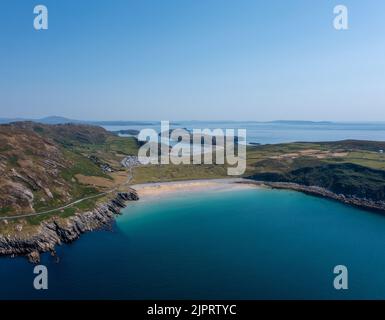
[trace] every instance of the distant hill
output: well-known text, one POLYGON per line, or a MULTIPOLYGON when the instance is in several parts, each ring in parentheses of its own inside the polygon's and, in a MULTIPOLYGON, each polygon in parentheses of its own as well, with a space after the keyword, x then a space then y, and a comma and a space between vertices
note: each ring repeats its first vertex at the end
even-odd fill
POLYGON ((330 121, 313 121, 295 120, 277 120, 273 121, 269 121, 268 123, 284 124, 295 125, 303 125, 326 124, 324 125, 334 123, 330 121))
POLYGON ((86 122, 67 118, 58 116, 48 116, 50 117, 39 118, 41 119, 21 118, 0 118, 0 124, 7 124, 15 122, 20 122, 31 121, 46 124, 55 124, 76 123, 86 123, 86 122))
MULTIPOLYGON (((50 117, 46 117, 36 120, 36 122, 37 122, 45 124, 56 124, 75 123, 86 123, 86 122, 81 121, 58 116, 48 116, 50 117)), ((33 121, 35 120, 30 120, 33 121)))
POLYGON ((21 121, 25 121, 25 119, 19 118, 0 118, 0 124, 5 124, 13 122, 21 121))
POLYGON ((58 116, 49 116, 42 118, 37 119, 23 118, 0 118, 0 124, 7 124, 15 122, 19 122, 30 121, 38 123, 55 125, 56 124, 66 124, 70 123, 75 124, 83 124, 103 126, 118 126, 135 125, 139 126, 154 125, 158 123, 154 121, 126 121, 122 120, 114 121, 102 121, 82 120, 72 119, 64 117, 58 116))

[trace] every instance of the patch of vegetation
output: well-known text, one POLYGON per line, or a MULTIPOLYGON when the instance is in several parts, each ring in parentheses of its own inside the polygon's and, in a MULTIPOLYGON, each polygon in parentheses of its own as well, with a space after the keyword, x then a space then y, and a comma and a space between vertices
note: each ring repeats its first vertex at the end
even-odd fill
POLYGON ((12 156, 8 157, 8 161, 9 165, 11 165, 13 167, 19 167, 19 166, 18 162, 19 158, 17 155, 10 155, 12 156))
POLYGON ((53 192, 53 197, 52 199, 48 198, 47 197, 43 190, 39 190, 34 192, 34 202, 33 206, 36 212, 37 211, 38 212, 47 210, 58 207, 64 204, 64 199, 63 201, 62 196, 53 192))
POLYGON ((91 199, 85 200, 77 204, 70 207, 68 207, 62 210, 59 210, 48 213, 35 216, 27 217, 26 219, 30 224, 34 225, 38 225, 43 221, 53 217, 67 218, 72 216, 79 212, 83 212, 93 210, 96 206, 98 202, 98 198, 93 198, 95 199, 91 199))
POLYGON ((34 126, 33 129, 36 133, 41 134, 45 133, 44 132, 44 128, 41 126, 34 126))
POLYGON ((10 207, 3 207, 1 208, 0 209, 0 215, 2 215, 3 216, 8 214, 12 212, 14 210, 10 207))
POLYGON ((10 145, 3 145, 5 146, 1 146, 0 149, 0 153, 11 151, 13 150, 13 147, 10 145))
POLYGON ((76 212, 76 208, 74 207, 69 207, 62 210, 64 211, 60 213, 60 217, 66 218, 67 217, 73 216, 76 212))
POLYGON ((86 211, 94 209, 96 205, 96 199, 90 199, 83 201, 76 205, 76 209, 81 212, 84 211, 86 211))
POLYGON ((89 159, 80 154, 75 153, 68 150, 64 150, 63 152, 66 158, 71 161, 73 165, 69 168, 65 169, 61 172, 62 177, 67 181, 72 181, 76 174, 81 174, 87 176, 97 176, 105 178, 110 179, 110 177, 102 171, 100 167, 95 164, 89 159))
POLYGON ((148 182, 174 181, 181 180, 186 180, 218 178, 222 178, 229 177, 227 174, 227 167, 223 165, 176 165, 170 164, 168 165, 162 165, 142 166, 134 168, 133 173, 134 177, 132 183, 136 184, 148 182))
POLYGON ((36 226, 40 224, 42 222, 52 217, 52 214, 40 214, 42 215, 38 215, 25 218, 28 224, 30 224, 36 226))
POLYGON ((107 140, 107 144, 109 145, 109 149, 112 151, 120 153, 126 155, 137 155, 139 146, 138 141, 133 137, 109 137, 107 140))

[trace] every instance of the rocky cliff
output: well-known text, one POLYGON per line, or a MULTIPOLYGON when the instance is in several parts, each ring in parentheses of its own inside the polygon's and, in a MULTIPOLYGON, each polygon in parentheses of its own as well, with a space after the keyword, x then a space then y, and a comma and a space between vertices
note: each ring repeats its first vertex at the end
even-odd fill
POLYGON ((385 214, 385 200, 376 200, 365 198, 360 198, 356 196, 352 195, 347 195, 336 193, 325 188, 316 186, 311 186, 303 185, 295 183, 281 182, 255 181, 251 182, 249 181, 246 183, 251 183, 262 186, 266 186, 275 189, 284 189, 293 190, 305 193, 310 195, 317 196, 330 199, 341 202, 348 205, 371 211, 375 211, 380 213, 385 214))
POLYGON ((0 235, 0 254, 9 256, 22 255, 28 256, 31 262, 36 263, 40 261, 40 253, 47 252, 55 253, 55 246, 64 243, 69 243, 77 239, 82 233, 102 228, 111 225, 114 219, 114 216, 120 213, 121 209, 125 207, 127 201, 135 201, 139 199, 136 191, 132 189, 128 192, 118 193, 116 197, 105 204, 99 206, 92 211, 82 213, 65 219, 53 218, 42 222, 37 233, 34 236, 25 238, 16 236, 10 236, 0 235))

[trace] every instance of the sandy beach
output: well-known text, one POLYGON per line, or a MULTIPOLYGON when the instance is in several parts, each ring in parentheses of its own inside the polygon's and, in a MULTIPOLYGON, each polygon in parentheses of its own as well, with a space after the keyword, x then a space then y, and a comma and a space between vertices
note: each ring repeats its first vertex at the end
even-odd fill
POLYGON ((165 197, 178 193, 185 193, 211 191, 219 191, 217 192, 240 190, 256 188, 252 183, 248 184, 246 179, 238 178, 230 178, 226 179, 213 179, 195 180, 191 180, 168 182, 149 183, 133 185, 131 187, 135 189, 138 193, 140 200, 147 200, 165 197))

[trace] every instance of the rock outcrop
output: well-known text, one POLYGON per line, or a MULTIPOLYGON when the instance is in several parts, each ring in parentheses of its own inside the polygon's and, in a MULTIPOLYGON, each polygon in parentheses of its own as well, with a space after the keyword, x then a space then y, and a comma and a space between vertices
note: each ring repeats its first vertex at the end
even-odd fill
POLYGON ((0 255, 7 255, 11 256, 20 255, 28 256, 29 260, 34 263, 40 262, 40 253, 46 252, 50 252, 54 253, 56 245, 60 245, 64 243, 69 243, 77 239, 83 233, 110 226, 114 219, 114 216, 120 214, 121 209, 125 207, 127 201, 137 201, 139 198, 135 190, 132 189, 128 192, 124 192, 118 193, 116 197, 105 204, 99 206, 92 211, 77 214, 71 217, 65 219, 53 218, 42 222, 37 233, 31 237, 9 236, 0 235, 0 255))
POLYGON ((311 195, 316 196, 327 198, 344 203, 345 204, 356 207, 366 210, 379 212, 385 215, 385 200, 376 200, 365 198, 361 198, 356 196, 350 195, 338 194, 324 188, 316 186, 308 186, 295 183, 281 182, 255 181, 251 182, 251 180, 247 183, 253 183, 257 185, 266 186, 275 189, 286 189, 298 191, 304 193, 311 195))

